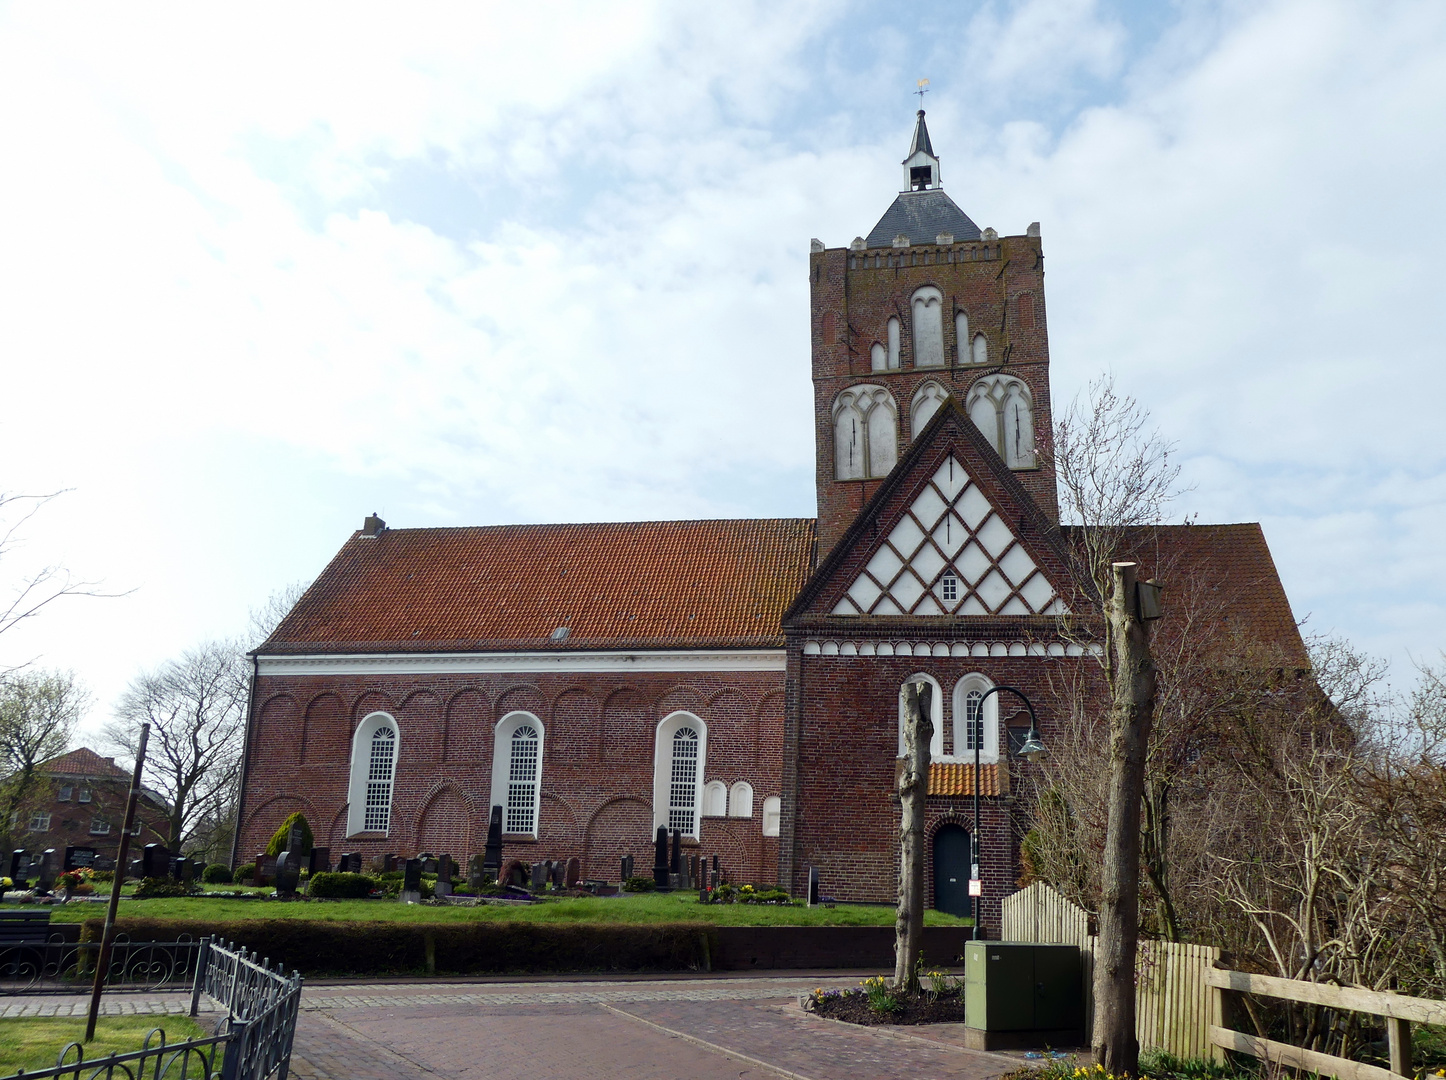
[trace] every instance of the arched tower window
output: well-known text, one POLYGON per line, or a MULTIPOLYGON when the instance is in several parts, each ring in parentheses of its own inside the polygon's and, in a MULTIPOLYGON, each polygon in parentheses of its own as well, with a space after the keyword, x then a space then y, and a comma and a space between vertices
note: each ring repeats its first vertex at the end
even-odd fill
POLYGON ((944 366, 943 326, 942 315, 942 295, 936 287, 926 286, 915 291, 911 300, 913 331, 913 365, 920 368, 944 366))
POLYGON ((348 833, 373 832, 388 833, 399 743, 397 723, 389 714, 379 712, 368 715, 357 728, 353 739, 348 814, 348 833))
POLYGON ((689 713, 679 712, 671 715, 658 725, 655 741, 654 798, 654 827, 663 826, 694 838, 698 835, 698 813, 703 792, 701 781, 706 762, 706 726, 701 719, 689 713))
POLYGON ((498 724, 494 738, 492 804, 503 807, 503 830, 505 834, 537 836, 538 831, 538 812, 544 731, 541 721, 531 713, 517 712, 509 714, 498 724))
POLYGON ((988 349, 986 337, 981 333, 977 333, 973 338, 972 347, 972 359, 974 364, 987 364, 988 360, 988 349))
POLYGON ((962 365, 970 362, 970 346, 969 321, 967 313, 959 309, 955 314, 956 348, 957 362, 962 365))
POLYGON ((834 401, 835 478, 842 480, 884 476, 894 467, 898 454, 896 409, 892 396, 882 386, 860 385, 843 390, 834 401))
POLYGON ((943 386, 931 379, 920 386, 916 392, 910 407, 910 439, 915 439, 942 405, 948 395, 943 386))
POLYGON ((967 411, 977 427, 982 431, 1010 468, 1032 468, 1035 464, 1032 400, 1027 385, 1012 376, 996 375, 979 380, 971 388, 968 399, 967 411))
POLYGON ((930 707, 930 717, 933 724, 933 733, 930 743, 930 759, 942 758, 945 754, 945 700, 938 682, 930 675, 919 673, 911 676, 900 685, 898 712, 898 756, 903 757, 905 753, 904 730, 905 717, 904 698, 904 686, 911 682, 927 682, 932 688, 930 707))
POLYGON ((887 368, 892 369, 898 369, 900 365, 901 331, 900 320, 896 317, 891 317, 887 323, 887 368))
POLYGON ((976 743, 980 746, 980 763, 994 763, 998 761, 998 697, 994 694, 984 701, 983 694, 994 686, 983 674, 973 673, 962 677, 954 688, 954 721, 953 756, 961 761, 973 762, 976 743))

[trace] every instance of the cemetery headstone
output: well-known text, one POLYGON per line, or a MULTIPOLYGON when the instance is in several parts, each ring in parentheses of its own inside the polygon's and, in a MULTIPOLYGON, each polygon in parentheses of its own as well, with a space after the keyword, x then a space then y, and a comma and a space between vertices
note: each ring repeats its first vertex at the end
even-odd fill
POLYGON ((138 856, 130 860, 124 876, 128 878, 137 879, 143 877, 143 859, 138 856))
POLYGON ((59 861, 57 857, 57 852, 53 849, 46 849, 41 854, 39 863, 36 869, 36 891, 47 893, 52 890, 58 870, 59 861))
POLYGON ((288 831, 288 837, 286 850, 299 853, 304 844, 304 834, 300 822, 293 822, 288 831))
POLYGON ((268 856, 263 852, 254 856, 253 886, 262 887, 268 884, 267 867, 268 856))
POLYGON ((418 902, 421 898, 421 860, 413 858, 405 861, 404 866, 404 879, 400 898, 402 902, 418 902))
POLYGON ((555 860, 549 864, 549 880, 554 887, 559 889, 565 887, 566 862, 563 860, 555 860))
POLYGON ((547 866, 545 862, 536 862, 531 864, 530 873, 530 887, 535 891, 540 891, 544 889, 548 879, 547 866))
POLYGON ((421 864, 422 869, 422 873, 432 875, 438 874, 438 861, 436 857, 430 853, 421 853, 417 857, 421 864))
POLYGON ((309 874, 314 875, 330 871, 330 852, 328 847, 313 847, 309 855, 308 866, 309 874))
POLYGON ((513 886, 526 887, 529 881, 529 871, 527 865, 520 859, 510 858, 503 865, 498 880, 499 884, 506 886, 513 886))
POLYGON ((96 849, 90 847, 66 846, 65 851, 63 869, 68 870, 91 867, 95 864, 97 854, 96 849))
POLYGON ((436 896, 451 896, 453 889, 453 878, 457 867, 450 856, 444 854, 437 859, 437 878, 434 890, 436 896))
POLYGON ((14 849, 10 858, 9 876, 17 890, 25 890, 28 886, 25 870, 27 865, 27 849, 14 849))
POLYGON ((171 873, 171 860, 170 853, 164 845, 157 843, 152 843, 144 846, 142 853, 142 876, 150 878, 169 878, 171 873))
POLYGON ((343 853, 339 858, 338 867, 338 872, 355 873, 362 873, 362 855, 358 852, 343 853))
POLYGON ((192 876, 192 880, 196 881, 200 881, 207 864, 204 860, 192 858, 191 862, 192 876))
POLYGON ((620 882, 626 882, 634 876, 633 870, 634 860, 633 855, 625 855, 621 857, 620 872, 620 882))
POLYGON ((299 852, 289 850, 284 852, 277 858, 275 866, 275 884, 278 895, 283 896, 295 896, 298 887, 301 864, 301 857, 299 852))
POLYGON ((397 863, 399 858, 394 854, 387 854, 383 856, 383 873, 389 873, 396 872, 398 868, 397 863))
POLYGON ((489 870, 499 875, 498 880, 501 880, 500 873, 502 862, 502 806, 492 806, 491 811, 483 864, 484 870, 489 870))
POLYGON ((719 855, 712 855, 711 866, 711 887, 716 888, 721 883, 720 876, 720 872, 719 855))
POLYGON ((656 887, 660 890, 665 890, 669 888, 668 836, 666 827, 660 825, 657 829, 655 843, 654 878, 656 887))
POLYGON ((170 876, 175 880, 188 883, 192 880, 192 861, 183 857, 177 857, 171 860, 170 876))
POLYGON ((477 892, 486 886, 490 870, 487 864, 485 855, 474 854, 468 859, 467 874, 468 886, 471 891, 477 892))
POLYGON ((574 856, 569 858, 566 862, 564 877, 564 886, 570 888, 575 888, 581 879, 581 862, 579 858, 574 856))
POLYGON ((672 832, 672 841, 671 858, 669 866, 671 872, 680 875, 683 871, 681 849, 681 832, 675 828, 672 832))
POLYGON ((808 870, 807 906, 817 906, 819 902, 819 880, 818 869, 814 866, 810 866, 808 870))

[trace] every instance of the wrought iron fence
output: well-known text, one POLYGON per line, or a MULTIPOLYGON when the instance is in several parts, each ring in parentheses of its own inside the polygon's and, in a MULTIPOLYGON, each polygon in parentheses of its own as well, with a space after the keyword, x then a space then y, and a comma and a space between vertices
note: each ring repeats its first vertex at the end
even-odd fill
MULTIPOLYGON (((91 984, 100 947, 100 942, 65 941, 59 934, 52 934, 43 941, 13 944, 0 947, 0 996, 87 990, 91 984)), ((192 984, 202 943, 185 935, 175 942, 134 942, 122 933, 115 938, 105 981, 107 987, 118 989, 151 990, 182 989, 192 984)))
POLYGON ((39 1071, 18 1071, 10 1080, 169 1080, 287 1080, 303 982, 297 971, 288 975, 246 951, 206 937, 195 943, 191 1015, 197 1015, 202 994, 214 999, 228 1014, 218 1023, 218 1035, 169 1044, 161 1028, 151 1030, 141 1050, 85 1061, 83 1045, 71 1042, 59 1055, 55 1067, 39 1071))

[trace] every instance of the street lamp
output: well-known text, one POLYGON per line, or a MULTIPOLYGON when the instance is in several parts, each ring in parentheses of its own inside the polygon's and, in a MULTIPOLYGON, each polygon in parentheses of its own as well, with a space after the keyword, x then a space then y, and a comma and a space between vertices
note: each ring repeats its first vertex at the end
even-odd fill
POLYGON ((1017 753, 1031 762, 1046 750, 1040 738, 1035 710, 1028 697, 1016 688, 1001 685, 993 687, 982 694, 978 702, 976 718, 972 720, 966 715, 966 722, 974 725, 969 734, 975 745, 975 764, 973 776, 974 828, 972 836, 971 900, 974 922, 972 938, 982 940, 981 808, 981 754, 983 738, 984 704, 989 696, 1005 691, 1012 693, 1025 703, 1031 719, 1031 726, 1025 742, 1017 753))

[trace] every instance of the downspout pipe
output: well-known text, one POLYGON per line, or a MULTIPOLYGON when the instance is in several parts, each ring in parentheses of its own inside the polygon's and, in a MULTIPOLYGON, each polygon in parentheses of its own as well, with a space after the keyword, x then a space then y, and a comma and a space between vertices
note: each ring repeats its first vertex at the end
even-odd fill
POLYGON ((248 700, 246 729, 243 744, 243 757, 235 824, 233 830, 233 840, 230 863, 230 868, 234 871, 237 865, 240 837, 241 824, 244 819, 244 805, 250 760, 250 748, 254 726, 256 705, 256 691, 259 674, 259 656, 254 650, 250 655, 253 663, 248 700))

